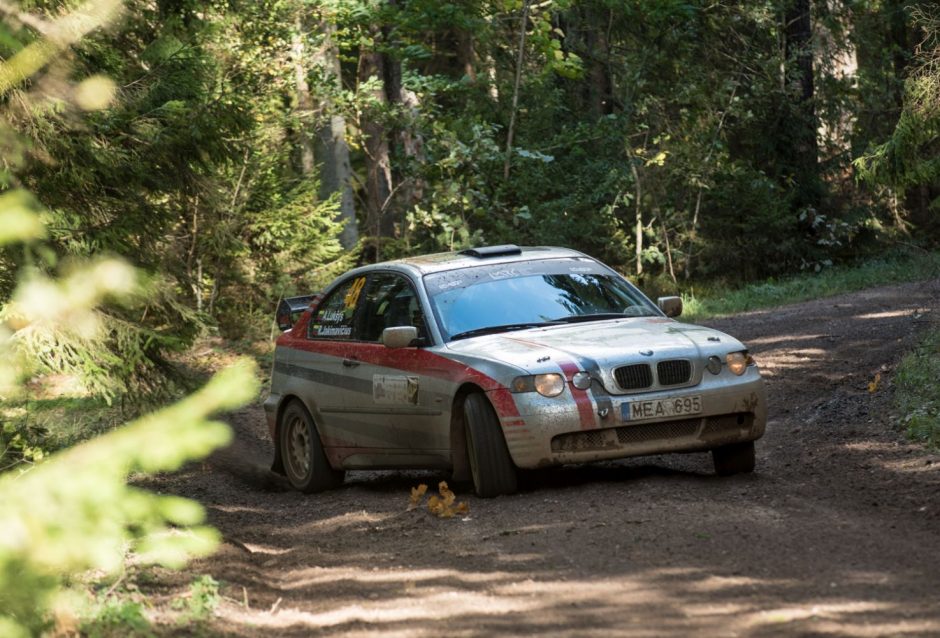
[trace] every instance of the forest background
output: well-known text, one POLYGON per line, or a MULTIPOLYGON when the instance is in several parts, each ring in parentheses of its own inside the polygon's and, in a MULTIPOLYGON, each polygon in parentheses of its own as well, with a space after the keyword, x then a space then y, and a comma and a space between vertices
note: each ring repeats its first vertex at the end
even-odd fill
MULTIPOLYGON (((813 273, 898 250, 934 251, 940 238, 940 10, 931 0, 763 0, 756 2, 653 0, 267 0, 255 1, 129 0, 99 20, 102 1, 0 0, 0 202, 5 216, 0 228, 0 344, 23 359, 9 393, 50 373, 75 380, 84 396, 134 415, 191 385, 172 362, 206 334, 251 341, 270 337, 274 305, 285 296, 313 292, 353 265, 408 255, 501 243, 566 245, 600 258, 655 294, 813 273), (76 304, 98 328, 78 332, 68 313, 76 304), (25 70, 12 64, 30 50, 43 53, 25 70), (62 285, 43 294, 23 294, 63 276, 62 285), (136 284, 114 286, 128 264, 136 284)), ((17 407, 0 412, 0 471, 40 461, 49 437, 17 407)))
MULTIPOLYGON (((162 351, 183 348, 207 326, 233 337, 267 333, 278 298, 314 291, 351 265, 406 255, 503 243, 568 245, 600 258, 652 290, 683 290, 718 280, 734 284, 797 272, 814 272, 904 243, 931 248, 940 237, 936 46, 939 20, 935 3, 906 0, 770 0, 744 3, 666 0, 478 0, 446 3, 429 0, 210 2, 129 0, 121 17, 67 48, 28 82, 4 96, 2 188, 29 191, 43 211, 47 239, 0 252, 0 301, 8 300, 24 266, 50 270, 77 258, 119 254, 150 277, 152 294, 142 308, 105 310, 124 360, 99 375, 98 392, 113 398, 129 391, 129 360, 144 368, 158 365, 162 351), (92 79, 111 94, 102 108, 74 103, 68 83, 92 79)), ((0 56, 7 58, 37 39, 60 14, 80 3, 56 0, 1 4, 0 56)))

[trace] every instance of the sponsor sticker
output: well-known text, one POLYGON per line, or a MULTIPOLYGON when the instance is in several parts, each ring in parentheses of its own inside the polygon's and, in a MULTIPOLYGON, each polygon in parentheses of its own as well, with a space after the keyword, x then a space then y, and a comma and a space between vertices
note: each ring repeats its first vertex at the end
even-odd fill
POLYGON ((416 405, 418 401, 419 378, 415 376, 373 375, 373 398, 376 403, 383 404, 409 404, 416 405))

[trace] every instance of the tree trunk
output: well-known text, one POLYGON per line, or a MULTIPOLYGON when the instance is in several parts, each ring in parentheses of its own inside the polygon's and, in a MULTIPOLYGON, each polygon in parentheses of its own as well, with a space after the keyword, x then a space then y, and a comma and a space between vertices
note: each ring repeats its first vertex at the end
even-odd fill
POLYGON ((483 59, 483 65, 485 73, 487 85, 487 93, 489 97, 494 104, 498 104, 500 97, 496 62, 491 54, 487 52, 483 59))
POLYGON ((314 159, 314 147, 310 133, 313 105, 307 78, 308 70, 304 40, 307 33, 299 14, 295 21, 295 27, 292 37, 291 56, 294 73, 295 89, 294 111, 299 124, 297 129, 298 145, 300 157, 300 172, 306 178, 311 176, 315 170, 314 159))
POLYGON ((632 157, 629 160, 635 184, 635 247, 636 273, 637 277, 641 276, 643 272, 642 254, 643 250, 643 221, 641 205, 642 195, 640 175, 636 167, 636 159, 632 157))
POLYGON ((401 186, 400 194, 396 198, 400 205, 401 210, 408 211, 421 202, 426 184, 418 172, 419 166, 424 164, 426 160, 426 155, 424 151, 424 139, 417 131, 416 123, 419 115, 420 102, 417 94, 409 90, 402 90, 401 104, 405 121, 400 131, 399 136, 404 163, 410 167, 410 174, 403 177, 402 181, 398 182, 401 186))
POLYGON ((892 62, 894 73, 892 95, 897 106, 899 114, 903 104, 903 91, 905 75, 911 52, 908 35, 908 25, 905 10, 905 0, 885 0, 883 9, 888 15, 892 62))
MULTIPOLYGON (((385 209, 394 211, 395 218, 391 221, 399 225, 395 230, 395 236, 402 236, 402 215, 416 204, 423 195, 424 182, 410 174, 416 163, 423 163, 424 159, 423 140, 416 129, 419 107, 418 95, 402 86, 402 64, 400 58, 388 53, 383 53, 381 57, 385 95, 396 116, 396 125, 393 130, 386 132, 392 149, 389 189, 392 197, 385 205, 385 209)), ((396 50, 402 46, 394 30, 388 27, 382 27, 382 33, 387 49, 396 50)), ((389 6, 396 8, 399 4, 399 0, 387 0, 389 6)))
MULTIPOLYGON (((351 180, 352 173, 346 136, 346 118, 325 98, 320 104, 320 125, 316 132, 316 154, 320 159, 320 195, 324 200, 336 192, 340 192, 340 219, 342 226, 340 241, 343 248, 348 250, 356 245, 359 239, 351 180)), ((333 37, 335 28, 327 19, 321 23, 320 30, 324 40, 315 54, 315 62, 339 91, 343 89, 338 51, 333 37)))
POLYGON ((608 31, 612 12, 609 8, 605 14, 595 9, 588 9, 587 19, 586 40, 589 68, 588 98, 589 110, 594 119, 612 113, 611 95, 612 89, 610 70, 610 53, 608 31))
POLYGON ((472 34, 461 29, 457 34, 457 57, 465 76, 473 83, 477 82, 476 64, 477 58, 472 34))
MULTIPOLYGON (((821 0, 820 5, 828 15, 828 20, 815 20, 813 27, 815 34, 814 61, 818 76, 825 82, 833 80, 844 88, 836 90, 848 90, 857 84, 858 70, 858 57, 854 38, 850 37, 853 15, 850 8, 843 8, 843 0, 821 0)), ((849 165, 851 161, 851 139, 857 106, 844 103, 832 106, 828 118, 820 120, 819 139, 823 146, 822 152, 824 161, 836 158, 844 168, 842 177, 852 179, 849 165)))
POLYGON ((786 171, 796 184, 794 205, 798 210, 808 207, 818 208, 821 197, 818 166, 818 147, 817 136, 818 122, 815 111, 811 8, 811 0, 790 0, 785 13, 785 39, 786 77, 788 93, 792 100, 787 124, 782 132, 781 142, 786 171))
POLYGON ((513 93, 512 98, 510 122, 508 127, 504 166, 504 179, 508 181, 510 171, 514 132, 517 113, 521 76, 524 57, 525 44, 530 0, 524 0, 520 29, 519 41, 516 64, 513 93))
MULTIPOLYGON (((385 67, 383 56, 375 50, 362 48, 359 57, 359 80, 362 84, 374 78, 379 81, 370 92, 374 106, 362 114, 360 128, 363 134, 366 166, 366 194, 367 224, 370 232, 377 237, 396 237, 396 220, 390 209, 390 201, 392 190, 392 182, 388 135, 383 119, 389 102, 385 85, 385 67)), ((379 30, 373 27, 372 37, 377 40, 380 36, 379 30)))

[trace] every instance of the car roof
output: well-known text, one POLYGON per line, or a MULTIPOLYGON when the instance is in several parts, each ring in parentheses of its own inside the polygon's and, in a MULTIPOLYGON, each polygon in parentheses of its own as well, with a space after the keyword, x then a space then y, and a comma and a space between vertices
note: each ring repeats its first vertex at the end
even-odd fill
MULTIPOLYGON (((467 251, 439 253, 405 258, 377 263, 357 269, 355 271, 365 271, 385 268, 410 270, 420 275, 485 265, 516 263, 540 259, 569 258, 583 258, 588 257, 581 252, 566 248, 542 246, 526 247, 507 246, 498 248, 509 248, 510 250, 492 255, 476 256, 467 251)), ((477 250, 485 251, 485 248, 477 250)))

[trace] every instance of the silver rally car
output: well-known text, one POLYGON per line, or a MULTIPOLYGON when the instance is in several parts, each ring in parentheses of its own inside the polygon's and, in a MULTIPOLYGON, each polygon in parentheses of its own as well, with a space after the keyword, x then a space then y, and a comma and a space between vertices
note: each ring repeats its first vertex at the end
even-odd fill
POLYGON ((264 405, 275 448, 274 470, 284 473, 295 488, 309 493, 341 484, 346 470, 406 468, 451 469, 455 480, 472 480, 477 494, 486 497, 515 492, 518 470, 651 454, 711 450, 717 474, 749 473, 754 467, 754 441, 764 434, 766 418, 765 386, 743 343, 716 330, 674 321, 683 308, 679 297, 663 297, 655 304, 614 270, 583 254, 570 249, 506 245, 392 261, 355 269, 338 278, 320 295, 305 299, 295 322, 288 307, 276 349, 270 395, 264 405))

